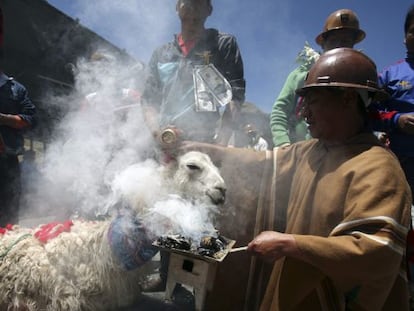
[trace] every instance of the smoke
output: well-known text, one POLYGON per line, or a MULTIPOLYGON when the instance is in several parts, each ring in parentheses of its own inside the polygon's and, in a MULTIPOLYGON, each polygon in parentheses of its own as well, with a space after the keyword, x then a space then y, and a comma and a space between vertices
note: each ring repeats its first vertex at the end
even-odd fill
POLYGON ((73 4, 76 15, 85 26, 91 29, 99 29, 99 34, 105 38, 108 38, 119 47, 127 51, 142 60, 147 61, 155 47, 172 39, 171 29, 174 27, 179 30, 179 22, 175 12, 175 5, 174 1, 157 0, 146 1, 126 0, 101 0, 97 1, 75 1, 73 4))
MULTIPOLYGON (((66 97, 50 98, 45 101, 59 107, 66 107, 69 112, 61 122, 52 140, 47 146, 42 167, 42 178, 31 184, 35 190, 31 190, 25 200, 31 211, 56 215, 71 215, 75 213, 95 215, 96 211, 105 212, 106 207, 113 203, 112 182, 117 174, 131 164, 143 161, 151 154, 153 148, 150 136, 143 122, 140 107, 122 109, 123 104, 116 92, 123 88, 133 88, 140 84, 143 77, 142 67, 131 70, 131 64, 124 64, 113 54, 115 66, 108 62, 101 66, 86 59, 80 59, 74 68, 76 72, 75 88, 72 94, 66 97), (89 107, 82 104, 87 98, 89 107)), ((244 60, 247 85, 252 85, 249 80, 261 80, 261 85, 268 84, 271 91, 266 95, 272 99, 254 103, 260 106, 272 103, 278 91, 275 85, 282 83, 287 75, 279 74, 295 66, 294 58, 303 45, 305 39, 298 30, 287 26, 291 15, 289 4, 276 2, 239 2, 213 1, 214 11, 207 21, 207 27, 215 27, 224 32, 233 33, 237 38, 244 60), (255 22, 261 12, 277 12, 277 18, 272 19, 272 23, 255 22), (274 49, 258 49, 258 44, 250 44, 258 40, 267 40, 274 45, 274 49), (286 55, 291 55, 287 61, 276 52, 283 50, 286 55), (239 20, 240 16, 250 16, 245 12, 252 12, 249 20, 239 20), (250 59, 251 55, 257 55, 260 50, 260 58, 250 59), (263 79, 264 74, 273 78, 263 79)), ((147 61, 155 47, 171 40, 174 32, 179 32, 179 22, 175 10, 175 1, 155 0, 101 0, 97 1, 73 1, 70 5, 73 12, 72 16, 79 19, 81 24, 93 30, 98 30, 100 35, 139 59, 147 61)), ((262 87, 253 90, 251 86, 247 91, 248 99, 253 92, 265 93, 262 87)), ((151 196, 150 191, 141 191, 151 196)))
POLYGON ((153 149, 151 137, 144 123, 140 103, 140 91, 133 87, 141 84, 144 75, 142 66, 121 60, 118 56, 103 50, 98 50, 93 59, 80 58, 75 67, 75 83, 73 92, 67 96, 50 98, 46 101, 65 107, 67 112, 54 131, 52 139, 48 144, 41 164, 39 178, 23 200, 30 209, 31 213, 37 212, 66 217, 71 217, 77 214, 81 216, 95 216, 103 212, 102 207, 107 206, 111 197, 111 183, 117 172, 132 164, 150 156, 153 149))
MULTIPOLYGON (((209 178, 203 178, 200 183, 190 178, 187 182, 185 194, 181 193, 179 182, 175 179, 170 179, 170 167, 161 166, 152 159, 147 159, 139 163, 136 163, 117 173, 111 185, 113 197, 113 202, 122 202, 122 206, 126 206, 128 210, 123 212, 133 211, 132 219, 136 217, 143 223, 150 234, 156 237, 166 235, 181 235, 192 240, 197 245, 203 236, 216 236, 217 232, 214 226, 215 218, 219 212, 219 206, 211 203, 211 199, 205 195, 209 178)), ((211 173, 210 168, 205 167, 204 171, 207 177, 211 173)))
MULTIPOLYGON (((199 239, 196 235, 202 232, 213 232, 212 216, 215 212, 211 206, 197 205, 184 201, 178 197, 169 197, 168 192, 159 173, 160 167, 155 160, 154 142, 144 122, 138 93, 134 95, 133 91, 141 92, 144 78, 144 69, 139 62, 135 63, 125 59, 112 50, 98 47, 95 55, 79 58, 72 68, 74 75, 74 87, 70 95, 60 96, 53 95, 43 101, 50 104, 50 110, 58 108, 66 112, 53 131, 52 136, 43 155, 38 174, 32 179, 26 179, 26 185, 22 203, 24 209, 21 213, 21 219, 25 219, 49 216, 59 219, 64 219, 76 217, 94 218, 111 213, 119 201, 126 197, 132 202, 141 202, 142 206, 133 208, 141 209, 140 217, 144 218, 156 235, 166 233, 183 234, 195 240, 199 239), (168 219, 168 230, 161 225, 168 219)), ((171 26, 176 22, 178 30, 179 21, 175 13, 175 5, 160 0, 155 2, 127 0, 118 1, 100 0, 98 4, 87 1, 76 1, 72 5, 81 23, 91 29, 99 28, 101 37, 108 38, 120 48, 129 51, 133 50, 139 59, 149 59, 154 47, 172 39, 171 26)))
POLYGON ((181 197, 173 195, 166 199, 156 202, 154 206, 150 208, 144 219, 155 236, 170 235, 179 234, 192 240, 198 246, 203 236, 216 236, 217 232, 213 224, 214 217, 217 212, 217 206, 202 204, 195 204, 186 200, 183 200, 181 197))
MULTIPOLYGON (((178 189, 169 179, 168 169, 157 163, 154 142, 144 122, 140 102, 139 91, 131 88, 136 85, 140 85, 144 76, 143 67, 124 62, 106 50, 100 49, 89 58, 80 58, 74 69, 75 77, 74 90, 69 96, 47 99, 58 105, 68 105, 68 112, 59 124, 44 154, 39 176, 23 200, 27 205, 27 217, 50 215, 59 218, 70 218, 79 217, 91 219, 112 215, 125 207, 133 211, 133 216, 137 216, 155 236, 170 234, 180 234, 194 241, 199 241, 203 235, 215 235, 213 219, 217 206, 197 202, 197 204, 184 200, 178 194, 178 189)), ((192 199, 198 192, 189 190, 192 199)))

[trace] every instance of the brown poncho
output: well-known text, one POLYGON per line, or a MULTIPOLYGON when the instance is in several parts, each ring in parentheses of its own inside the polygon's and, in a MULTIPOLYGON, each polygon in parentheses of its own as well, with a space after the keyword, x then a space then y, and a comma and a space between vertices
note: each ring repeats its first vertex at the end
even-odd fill
MULTIPOLYGON (((262 230, 283 231, 294 234, 298 245, 303 254, 303 261, 286 258, 275 262, 272 273, 256 256, 249 261, 241 253, 232 255, 219 267, 214 288, 207 302, 206 310, 256 310, 261 302, 261 310, 301 310, 387 310, 408 310, 408 293, 404 260, 405 250, 405 239, 410 220, 411 194, 398 161, 391 152, 381 146, 372 134, 361 134, 344 144, 329 148, 317 140, 302 142, 266 153, 235 149, 228 150, 228 157, 222 162, 222 173, 229 187, 229 201, 239 209, 234 221, 241 221, 238 228, 248 228, 245 235, 234 236, 233 232, 225 233, 244 245, 262 230), (266 298, 262 297, 267 283, 266 298)), ((230 228, 232 224, 228 223, 221 229, 230 228)))
POLYGON ((411 194, 403 173, 395 156, 379 145, 373 135, 362 134, 341 145, 330 148, 316 140, 301 143, 274 152, 274 158, 272 196, 276 216, 286 220, 286 233, 294 234, 299 248, 303 255, 303 260, 299 261, 291 258, 286 258, 275 263, 262 305, 261 310, 364 310, 408 310, 408 294, 404 260, 405 250, 405 240, 410 221, 411 194))

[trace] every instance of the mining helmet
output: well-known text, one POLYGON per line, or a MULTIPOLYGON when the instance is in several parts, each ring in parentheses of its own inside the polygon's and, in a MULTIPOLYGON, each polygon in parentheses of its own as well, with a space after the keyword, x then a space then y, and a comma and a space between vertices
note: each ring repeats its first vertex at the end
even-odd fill
POLYGON ((323 30, 315 39, 316 43, 321 46, 322 46, 326 35, 330 32, 336 30, 343 29, 347 29, 351 30, 355 32, 355 43, 362 41, 365 37, 365 32, 359 28, 359 20, 356 14, 352 10, 346 9, 340 9, 330 14, 325 22, 323 30))
POLYGON ((384 100, 389 96, 378 87, 378 82, 377 69, 375 63, 367 56, 361 52, 351 48, 336 48, 322 54, 315 64, 311 68, 306 78, 304 86, 296 91, 299 95, 305 95, 310 89, 318 87, 340 87, 351 88, 368 91, 371 97, 377 100, 384 100))

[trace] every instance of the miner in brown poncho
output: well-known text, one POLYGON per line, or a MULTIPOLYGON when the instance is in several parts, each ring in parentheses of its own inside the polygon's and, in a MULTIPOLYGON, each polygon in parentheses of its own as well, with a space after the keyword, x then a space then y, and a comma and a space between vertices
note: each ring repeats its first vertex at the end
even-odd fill
MULTIPOLYGON (((182 149, 198 149, 210 154, 215 161, 223 166, 235 163, 246 172, 245 179, 251 177, 250 183, 261 185, 262 201, 267 203, 267 218, 262 222, 264 231, 257 235, 249 244, 248 249, 255 257, 273 261, 273 268, 260 309, 276 311, 311 310, 408 310, 408 293, 405 266, 405 240, 410 221, 411 193, 398 161, 390 151, 383 147, 374 135, 367 130, 366 108, 372 99, 380 98, 383 94, 377 87, 377 72, 375 64, 364 54, 348 48, 337 48, 323 54, 310 71, 303 88, 297 91, 304 97, 303 115, 314 139, 266 152, 257 152, 196 143, 186 143, 182 149), (263 172, 258 179, 258 171, 263 172)), ((240 200, 244 190, 240 189, 240 200)))

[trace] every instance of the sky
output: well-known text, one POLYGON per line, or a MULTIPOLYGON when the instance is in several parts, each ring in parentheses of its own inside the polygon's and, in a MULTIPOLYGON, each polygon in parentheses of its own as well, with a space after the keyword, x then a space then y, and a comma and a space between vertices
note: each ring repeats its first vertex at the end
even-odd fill
MULTIPOLYGON (((282 87, 287 76, 296 66, 295 61, 297 55, 302 49, 306 41, 316 50, 320 51, 320 47, 313 40, 321 31, 328 15, 337 9, 346 8, 354 10, 360 19, 360 26, 366 33, 366 39, 355 46, 373 59, 380 70, 405 56, 404 37, 403 27, 406 11, 414 1, 404 0, 393 1, 387 0, 345 0, 341 1, 313 0, 212 0, 213 12, 206 23, 206 27, 211 27, 236 36, 243 57, 246 84, 246 100, 257 105, 265 112, 270 112, 273 104, 282 87)), ((149 61, 152 51, 157 47, 171 40, 174 33, 180 32, 180 25, 175 9, 175 1, 168 0, 50 0, 48 2, 64 13, 79 20, 81 24, 145 63, 149 61)))

